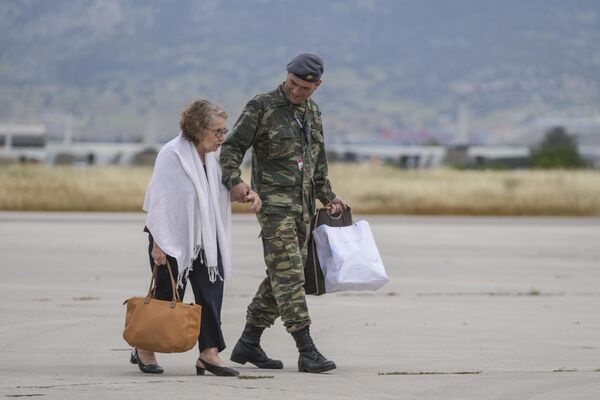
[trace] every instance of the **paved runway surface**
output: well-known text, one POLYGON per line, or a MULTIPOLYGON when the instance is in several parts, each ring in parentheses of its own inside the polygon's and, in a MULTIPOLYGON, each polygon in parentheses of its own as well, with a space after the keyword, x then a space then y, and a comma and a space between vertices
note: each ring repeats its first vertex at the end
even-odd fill
MULTIPOLYGON (((279 322, 265 334, 263 345, 270 355, 283 359, 286 368, 279 371, 260 370, 249 366, 238 366, 242 375, 265 379, 243 379, 193 375, 196 350, 181 354, 158 355, 166 373, 158 376, 144 375, 128 362, 129 348, 122 338, 125 298, 146 293, 149 276, 142 214, 86 214, 0 213, 0 397, 37 396, 50 399, 231 399, 600 399, 600 219, 516 218, 368 217, 391 281, 379 292, 353 292, 309 298, 314 340, 321 351, 337 363, 338 369, 325 375, 296 373, 297 354, 292 340, 279 322)), ((244 324, 245 309, 264 273, 258 226, 252 215, 234 217, 235 275, 228 283, 223 312, 223 330, 229 346, 222 354, 226 360, 244 324)), ((192 301, 191 289, 185 301, 192 301)))

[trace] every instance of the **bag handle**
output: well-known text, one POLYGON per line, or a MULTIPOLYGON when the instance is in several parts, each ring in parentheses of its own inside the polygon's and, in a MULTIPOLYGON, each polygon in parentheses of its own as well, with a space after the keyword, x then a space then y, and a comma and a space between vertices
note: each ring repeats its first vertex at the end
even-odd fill
MULTIPOLYGON (((162 266, 166 267, 168 270, 171 283, 172 291, 172 299, 170 307, 175 308, 176 303, 181 301, 177 291, 175 282, 169 262, 167 258, 167 264, 162 266)), ((151 279, 150 286, 148 293, 144 301, 145 304, 148 304, 153 296, 155 296, 156 287, 157 269, 161 266, 154 263, 154 265, 151 279)))
POLYGON ((335 214, 330 213, 329 209, 327 212, 330 217, 334 220, 339 220, 343 215, 343 208, 342 210, 336 218, 335 215, 335 214))
POLYGON ((312 231, 315 229, 316 221, 318 221, 318 218, 320 213, 322 209, 320 208, 319 207, 316 211, 315 215, 311 218, 310 222, 310 226, 309 229, 310 235, 312 235, 312 231))
POLYGON ((327 213, 331 218, 333 220, 338 220, 343 217, 344 224, 345 222, 347 226, 352 225, 353 221, 352 220, 352 216, 350 211, 350 207, 348 207, 347 210, 342 209, 337 217, 336 218, 335 214, 331 214, 327 208, 327 213))
POLYGON ((353 224, 353 220, 350 206, 347 206, 347 208, 342 210, 336 217, 335 214, 331 214, 328 209, 324 207, 322 208, 318 208, 313 216, 310 221, 310 230, 311 234, 314 229, 315 229, 317 221, 319 220, 319 216, 321 212, 326 212, 329 217, 333 220, 337 220, 342 219, 344 226, 349 226, 353 224))

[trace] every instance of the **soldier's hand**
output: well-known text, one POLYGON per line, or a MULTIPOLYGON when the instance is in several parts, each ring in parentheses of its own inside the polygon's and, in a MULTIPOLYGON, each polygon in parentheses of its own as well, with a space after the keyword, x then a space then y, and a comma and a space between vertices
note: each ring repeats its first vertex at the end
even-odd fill
POLYGON ((254 212, 254 213, 258 212, 261 208, 262 206, 262 202, 259 195, 255 192, 251 190, 245 198, 245 202, 247 202, 251 203, 249 208, 248 209, 249 212, 254 212))
POLYGON ((325 206, 328 209, 330 214, 336 214, 341 212, 346 209, 348 207, 346 203, 343 199, 338 196, 337 195, 334 199, 325 206))
POLYGON ((232 201, 241 203, 246 202, 246 196, 250 193, 251 189, 249 185, 244 182, 241 182, 232 188, 230 192, 230 197, 232 201))

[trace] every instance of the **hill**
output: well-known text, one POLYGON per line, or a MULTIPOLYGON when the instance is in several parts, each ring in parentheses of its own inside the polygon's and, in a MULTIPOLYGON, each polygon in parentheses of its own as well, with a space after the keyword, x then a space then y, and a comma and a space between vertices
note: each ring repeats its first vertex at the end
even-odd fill
POLYGON ((459 98, 466 97, 471 118, 471 139, 480 142, 531 142, 541 133, 538 121, 551 117, 555 120, 596 116, 600 97, 600 3, 596 1, 526 0, 483 1, 471 0, 435 1, 353 0, 307 1, 227 0, 201 1, 5 0, 0 3, 0 121, 46 121, 54 135, 61 135, 70 119, 79 138, 130 139, 150 134, 165 139, 176 133, 179 112, 187 102, 202 95, 225 105, 234 120, 247 100, 256 93, 269 90, 285 79, 285 63, 298 52, 308 50, 320 53, 326 61, 324 84, 315 96, 324 111, 329 140, 389 138, 408 142, 451 141, 459 98))

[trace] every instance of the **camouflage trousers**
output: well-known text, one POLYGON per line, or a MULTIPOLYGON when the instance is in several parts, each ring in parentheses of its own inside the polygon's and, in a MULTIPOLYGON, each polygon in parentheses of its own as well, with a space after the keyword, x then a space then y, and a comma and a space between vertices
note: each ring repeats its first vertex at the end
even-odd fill
POLYGON ((304 261, 306 260, 309 223, 303 219, 302 214, 288 211, 285 213, 267 209, 258 213, 257 217, 262 229, 262 238, 267 277, 261 283, 247 311, 247 322, 258 327, 270 327, 280 316, 288 332, 294 332, 308 326, 310 322, 304 288, 304 261))

